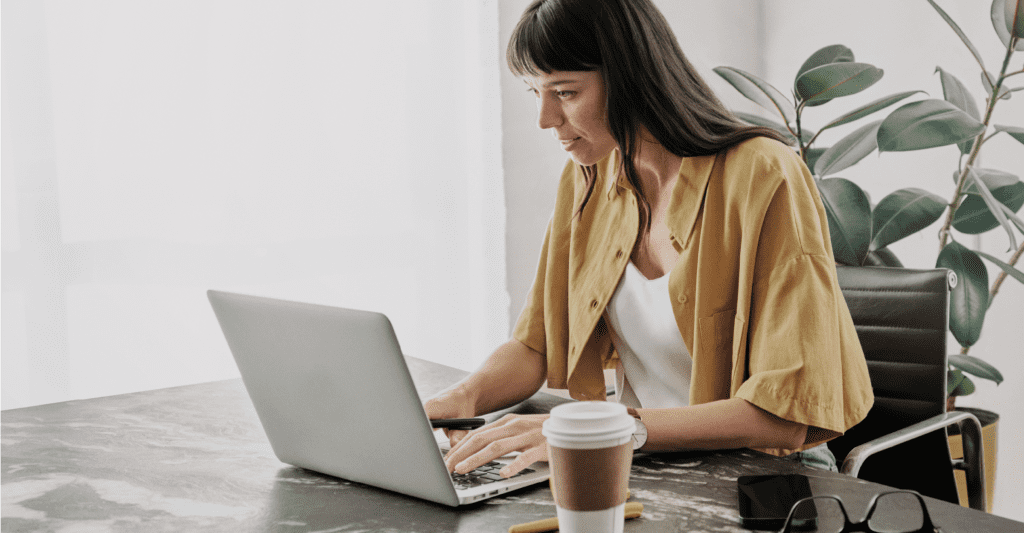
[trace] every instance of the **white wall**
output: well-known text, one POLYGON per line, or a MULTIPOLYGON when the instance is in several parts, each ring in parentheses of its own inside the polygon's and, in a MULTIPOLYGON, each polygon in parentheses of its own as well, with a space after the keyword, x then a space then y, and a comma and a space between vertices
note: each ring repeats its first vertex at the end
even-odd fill
POLYGON ((406 353, 468 369, 507 335, 507 299, 504 287, 504 202, 501 184, 496 0, 291 2, 197 1, 158 3, 125 0, 67 1, 4 0, 3 7, 3 126, 2 403, 7 408, 235 377, 237 372, 204 294, 210 288, 382 311, 390 316, 406 353))
MULTIPOLYGON (((959 78, 983 107, 985 95, 976 60, 927 1, 895 2, 884 0, 863 0, 859 2, 828 2, 823 10, 822 3, 808 0, 779 0, 772 2, 765 23, 771 30, 767 36, 765 77, 777 87, 791 87, 795 73, 804 60, 819 47, 840 43, 852 48, 858 61, 870 63, 885 70, 884 78, 865 92, 812 109, 806 116, 812 129, 857 106, 896 92, 919 89, 936 99, 943 96, 936 65, 959 78)), ((994 513, 1024 521, 1024 498, 1019 487, 1024 486, 1024 469, 1020 468, 1024 444, 1018 437, 1024 430, 1024 350, 1024 286, 1009 278, 1003 285, 987 315, 982 338, 970 352, 997 366, 1007 380, 1000 386, 977 379, 978 393, 958 400, 958 405, 980 407, 1000 413, 999 465, 994 513)), ((861 185, 875 202, 899 188, 920 187, 950 199, 954 189, 952 177, 960 153, 955 146, 914 152, 873 154, 856 166, 838 174, 861 185)), ((989 17, 990 1, 939 1, 940 5, 960 26, 980 52, 989 71, 997 74, 1006 51, 994 32, 989 17)), ((922 268, 935 267, 940 222, 890 247, 906 266, 922 268)), ((1024 145, 1001 133, 984 146, 981 161, 984 167, 996 168, 1024 177, 1024 145)), ((980 238, 954 233, 959 242, 1007 260, 1008 238, 1003 230, 993 230, 980 238)), ((992 122, 1024 125, 1024 99, 1017 97, 998 103, 992 122)), ((822 134, 825 147, 860 125, 856 123, 822 134)), ((1024 54, 1017 51, 1011 64, 1020 70, 1024 54)), ((959 346, 950 334, 950 353, 959 353, 959 346)), ((994 280, 1000 269, 989 265, 990 280, 994 280)), ((1019 76, 1013 84, 1022 85, 1019 76)))

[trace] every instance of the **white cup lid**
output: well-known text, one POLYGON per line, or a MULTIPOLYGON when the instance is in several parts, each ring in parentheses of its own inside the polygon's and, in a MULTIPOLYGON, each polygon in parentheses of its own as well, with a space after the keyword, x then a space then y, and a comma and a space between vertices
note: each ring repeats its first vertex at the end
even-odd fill
POLYGON ((562 404, 552 409, 550 418, 543 424, 542 433, 547 437, 561 440, 582 441, 603 440, 631 435, 636 427, 634 419, 622 404, 604 401, 588 401, 562 404))

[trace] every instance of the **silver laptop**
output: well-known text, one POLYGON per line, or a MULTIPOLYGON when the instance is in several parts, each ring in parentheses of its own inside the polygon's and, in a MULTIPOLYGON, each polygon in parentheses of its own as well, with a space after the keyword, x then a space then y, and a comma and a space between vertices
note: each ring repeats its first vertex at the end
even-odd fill
MULTIPOLYGON (((207 294, 275 455, 285 463, 451 506, 474 502, 547 480, 549 473, 546 463, 538 463, 522 474, 505 480, 496 474, 501 464, 492 464, 465 476, 450 476, 442 460, 447 443, 442 432, 432 429, 389 320, 383 314, 210 290, 207 294)), ((514 456, 503 457, 497 463, 509 463, 514 456)))

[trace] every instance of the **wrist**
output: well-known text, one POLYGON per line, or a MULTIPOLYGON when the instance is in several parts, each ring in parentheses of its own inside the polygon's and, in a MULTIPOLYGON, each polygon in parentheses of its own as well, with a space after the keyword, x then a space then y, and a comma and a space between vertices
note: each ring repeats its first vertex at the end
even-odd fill
POLYGON ((633 450, 636 451, 640 450, 647 442, 648 438, 648 430, 645 423, 643 422, 641 414, 635 408, 627 408, 627 413, 635 419, 636 428, 635 429, 631 439, 632 441, 633 450))

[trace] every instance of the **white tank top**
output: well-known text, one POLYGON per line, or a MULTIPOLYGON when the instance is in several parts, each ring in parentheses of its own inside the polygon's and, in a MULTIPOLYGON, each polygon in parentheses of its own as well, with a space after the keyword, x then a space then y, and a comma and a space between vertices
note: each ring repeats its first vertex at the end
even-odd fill
POLYGON ((668 274, 652 281, 646 278, 630 261, 606 309, 614 346, 621 360, 616 373, 616 388, 620 402, 630 407, 663 408, 688 406, 692 361, 678 328, 672 308, 668 287, 668 274))

